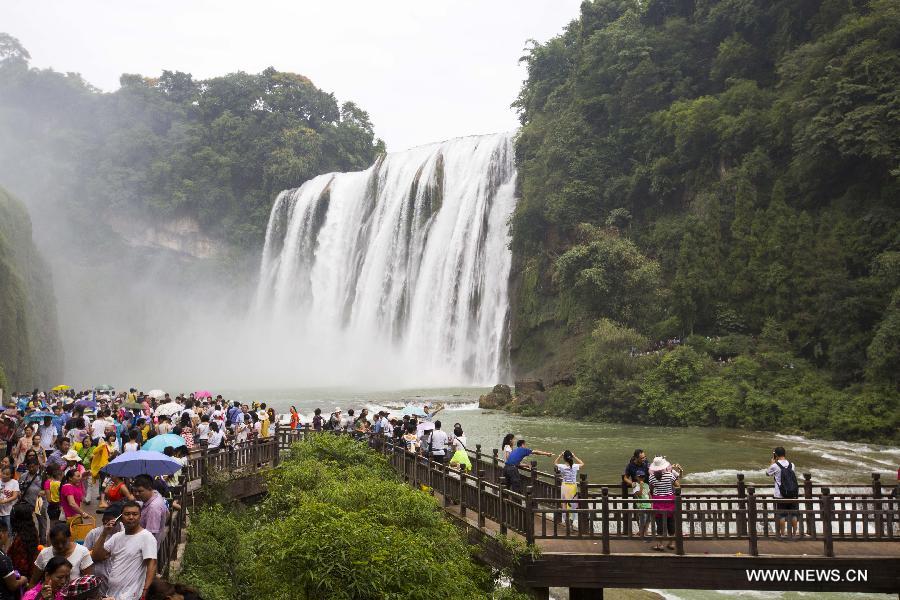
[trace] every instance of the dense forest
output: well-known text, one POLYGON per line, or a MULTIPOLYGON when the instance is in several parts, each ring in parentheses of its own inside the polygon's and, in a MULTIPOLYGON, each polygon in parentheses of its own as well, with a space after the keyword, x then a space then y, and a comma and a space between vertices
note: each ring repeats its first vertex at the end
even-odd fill
POLYGON ((531 47, 525 57, 529 75, 516 102, 523 126, 517 145, 521 198, 512 222, 515 260, 512 355, 520 375, 538 375, 553 383, 548 404, 521 410, 670 425, 722 425, 886 441, 900 436, 900 6, 893 0, 599 0, 583 2, 580 16, 558 37, 531 47))
POLYGON ((28 52, 12 35, 0 33, 0 179, 30 202, 43 211, 61 211, 66 230, 80 232, 71 242, 103 243, 110 231, 104 224, 111 212, 145 218, 149 221, 181 217, 196 219, 202 229, 237 251, 261 248, 272 202, 278 192, 327 171, 365 169, 384 148, 374 137, 368 114, 350 101, 339 105, 334 95, 319 89, 306 77, 269 68, 258 74, 239 72, 204 80, 195 80, 190 73, 163 71, 157 78, 125 73, 120 79, 121 88, 112 93, 102 93, 76 74, 29 67, 28 52))
POLYGON ((6 394, 21 390, 31 391, 34 387, 43 386, 61 376, 62 360, 57 327, 56 306, 50 271, 32 239, 32 224, 24 205, 0 186, 0 388, 6 394))

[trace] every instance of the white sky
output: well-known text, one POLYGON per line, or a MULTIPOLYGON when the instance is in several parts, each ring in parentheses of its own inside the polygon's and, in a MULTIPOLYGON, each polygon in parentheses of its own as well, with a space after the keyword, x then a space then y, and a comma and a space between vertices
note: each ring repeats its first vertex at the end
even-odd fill
POLYGON ((31 54, 33 66, 78 72, 94 85, 108 92, 117 88, 119 75, 126 72, 156 77, 163 69, 187 71, 199 79, 236 71, 258 72, 269 66, 306 75, 321 89, 335 93, 339 101, 352 100, 369 112, 377 132, 393 151, 458 136, 508 130, 518 126, 511 105, 526 74, 518 60, 528 38, 544 41, 561 32, 563 27, 577 16, 580 0, 334 0, 313 2, 298 0, 71 0, 66 1, 0 0, 0 29, 18 38, 31 54))

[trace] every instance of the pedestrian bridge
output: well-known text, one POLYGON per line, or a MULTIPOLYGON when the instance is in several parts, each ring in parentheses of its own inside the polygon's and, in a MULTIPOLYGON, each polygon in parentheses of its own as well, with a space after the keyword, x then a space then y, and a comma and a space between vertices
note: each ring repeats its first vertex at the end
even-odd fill
MULTIPOLYGON (((737 590, 900 592, 900 502, 896 485, 885 485, 877 472, 868 481, 820 483, 803 474, 797 540, 778 540, 774 519, 776 505, 769 486, 759 491, 740 474, 732 484, 683 484, 676 494, 674 551, 658 552, 638 535, 637 516, 642 512, 621 483, 592 483, 582 474, 576 500, 562 500, 558 475, 537 470, 536 461, 521 469, 526 491, 522 495, 506 488, 502 475, 504 464, 496 449, 484 454, 479 446, 469 454, 474 470, 465 473, 411 452, 388 437, 361 435, 361 441, 384 455, 403 480, 434 495, 447 514, 480 546, 482 559, 498 567, 511 565, 508 539, 519 540, 531 549, 514 568, 515 582, 538 598, 547 598, 551 587, 569 587, 572 600, 602 597, 603 588, 647 588, 737 590)), ((204 450, 191 455, 182 506, 191 506, 190 496, 223 472, 231 475, 229 495, 237 498, 265 493, 260 471, 277 466, 280 453, 308 435, 330 435, 334 433, 275 428, 273 437, 215 453, 204 450)), ((164 570, 179 541, 185 515, 175 515, 170 533, 159 552, 164 570)))

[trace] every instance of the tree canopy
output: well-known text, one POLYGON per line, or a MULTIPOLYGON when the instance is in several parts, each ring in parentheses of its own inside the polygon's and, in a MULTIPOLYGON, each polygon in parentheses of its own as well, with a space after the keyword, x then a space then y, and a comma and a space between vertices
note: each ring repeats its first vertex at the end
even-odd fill
MULTIPOLYGON (((582 373, 591 363, 594 321, 608 318, 646 338, 645 346, 666 338, 745 336, 738 356, 761 356, 753 349, 767 323, 774 323, 785 332, 787 360, 829 393, 876 397, 896 408, 900 351, 896 334, 897 256, 900 238, 900 5, 889 0, 808 2, 751 0, 747 1, 593 0, 582 3, 581 14, 561 35, 526 51, 528 77, 515 104, 523 125, 517 144, 521 197, 513 219, 513 246, 519 268, 513 330, 513 359, 523 373, 582 373), (584 240, 585 227, 607 230, 602 238, 633 246, 629 261, 611 262, 609 253, 584 240), (550 349, 561 339, 576 339, 583 351, 563 365, 550 349), (629 290, 637 290, 641 312, 625 311, 629 290), (637 288, 622 283, 634 280, 645 283, 637 288)), ((675 390, 665 378, 644 385, 644 414, 654 414, 650 396, 675 390)), ((827 418, 809 429, 818 433, 840 431, 823 399, 817 406, 827 418)), ((614 400, 593 388, 571 394, 602 394, 574 404, 597 407, 614 400)), ((747 426, 778 427, 776 419, 764 419, 747 426)), ((709 390, 693 389, 684 397, 694 401, 709 390)), ((689 416, 659 420, 687 424, 689 416)), ((737 401, 750 397, 748 390, 736 390, 737 401)), ((769 383, 783 374, 768 372, 769 383)))
POLYGON ((72 227, 92 232, 102 229, 103 218, 111 213, 135 214, 151 218, 192 216, 208 232, 241 249, 261 247, 270 208, 276 194, 325 171, 365 169, 385 147, 375 136, 368 114, 352 102, 338 103, 334 95, 319 89, 306 77, 269 68, 258 74, 239 72, 197 81, 188 73, 164 70, 157 78, 123 73, 117 91, 103 94, 76 74, 29 68, 29 53, 9 34, 0 34, 0 131, 4 131, 4 143, 0 144, 0 179, 14 189, 28 191, 29 200, 50 210, 64 211, 72 227))

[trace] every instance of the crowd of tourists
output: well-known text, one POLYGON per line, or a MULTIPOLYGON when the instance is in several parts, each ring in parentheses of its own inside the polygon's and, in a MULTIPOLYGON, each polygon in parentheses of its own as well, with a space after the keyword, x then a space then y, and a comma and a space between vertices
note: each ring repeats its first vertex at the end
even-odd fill
POLYGON ((216 441, 215 428, 201 403, 195 398, 154 398, 132 391, 116 394, 110 389, 78 392, 60 386, 55 391, 15 394, 8 400, 0 418, 0 600, 79 599, 130 600, 188 600, 200 598, 195 590, 167 582, 157 576, 157 559, 172 513, 180 509, 173 493, 182 478, 181 467, 187 464, 187 453, 201 438, 216 441), (166 443, 156 447, 176 463, 170 475, 158 476, 137 472, 125 478, 111 468, 115 460, 152 443, 155 438, 166 443), (167 442, 166 434, 174 434, 183 444, 167 442))

